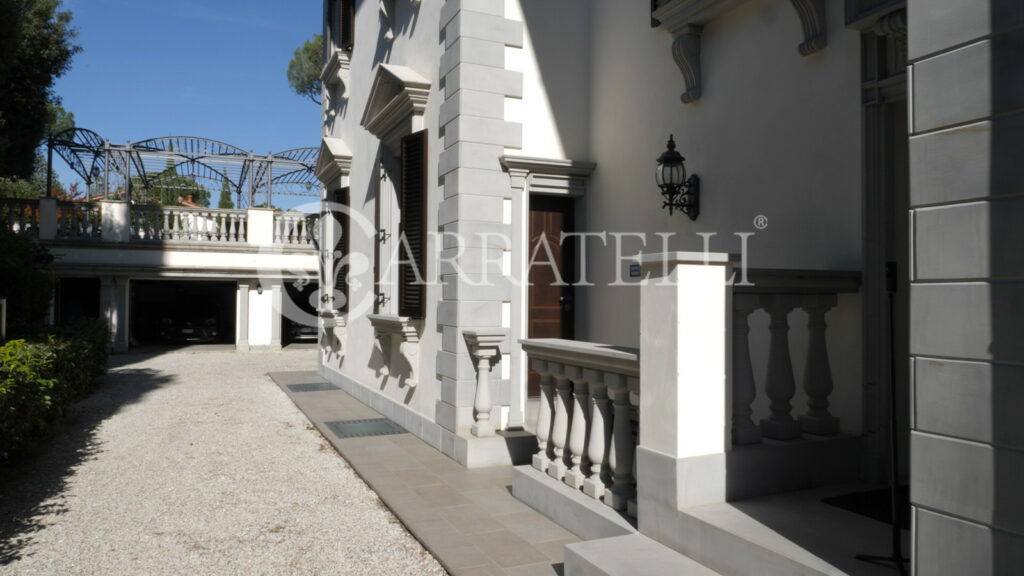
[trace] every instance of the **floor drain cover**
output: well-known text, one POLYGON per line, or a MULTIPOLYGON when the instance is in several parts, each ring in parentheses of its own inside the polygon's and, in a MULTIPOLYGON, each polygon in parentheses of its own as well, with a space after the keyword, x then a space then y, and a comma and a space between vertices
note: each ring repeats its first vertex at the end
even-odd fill
POLYGON ((396 424, 385 418, 375 419, 340 421, 327 422, 326 425, 338 438, 351 438, 397 434, 405 433, 406 431, 396 424))
POLYGON ((287 385, 287 388, 293 392, 311 392, 320 391, 339 390, 338 387, 328 382, 315 382, 313 383, 309 383, 293 384, 287 385))

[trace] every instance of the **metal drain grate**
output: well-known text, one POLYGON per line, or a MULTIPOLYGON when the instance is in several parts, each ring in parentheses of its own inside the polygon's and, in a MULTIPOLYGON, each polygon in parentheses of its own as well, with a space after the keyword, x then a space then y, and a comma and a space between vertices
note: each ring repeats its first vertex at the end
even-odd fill
POLYGON ((330 390, 339 390, 338 387, 328 382, 316 382, 312 383, 291 384, 286 386, 290 391, 298 393, 301 392, 329 391, 330 390))
POLYGON ((389 420, 384 418, 372 419, 328 422, 324 424, 339 438, 351 438, 397 434, 406 433, 406 430, 389 420))

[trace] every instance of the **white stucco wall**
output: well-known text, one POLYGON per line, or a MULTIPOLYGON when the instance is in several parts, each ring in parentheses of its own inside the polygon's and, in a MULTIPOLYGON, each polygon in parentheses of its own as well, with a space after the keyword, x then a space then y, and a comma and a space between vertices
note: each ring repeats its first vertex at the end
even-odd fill
MULTIPOLYGON (((395 39, 391 44, 385 41, 377 2, 357 2, 355 45, 352 52, 346 98, 335 105, 336 116, 325 123, 325 135, 343 139, 352 154, 352 166, 349 178, 351 206, 371 224, 375 221, 377 178, 375 166, 381 145, 378 139, 360 125, 378 63, 382 62, 408 67, 431 81, 431 91, 424 116, 429 133, 427 230, 437 230, 437 209, 441 194, 436 175, 438 156, 443 147, 438 124, 439 108, 444 96, 439 92, 438 72, 443 46, 439 36, 440 2, 423 2, 416 8, 406 1, 397 1, 395 5, 395 39)), ((435 378, 436 351, 440 346, 440 335, 436 329, 436 311, 441 287, 434 285, 427 289, 426 318, 423 323, 419 355, 420 383, 414 391, 399 386, 397 369, 401 364, 397 344, 391 355, 396 369, 390 377, 377 377, 380 360, 374 352, 373 328, 364 314, 352 314, 343 338, 344 360, 329 365, 348 377, 433 420, 435 403, 440 396, 440 382, 435 378)), ((355 233, 350 237, 350 252, 364 254, 369 260, 371 269, 355 277, 350 287, 351 302, 371 301, 373 289, 373 241, 354 224, 355 233)), ((438 262, 432 257, 427 263, 427 276, 436 279, 438 262)), ((428 239, 427 254, 435 255, 434 239, 433 235, 428 239)))
MULTIPOLYGON (((712 251, 740 251, 736 232, 755 232, 748 242, 750 267, 821 269, 860 269, 860 172, 859 35, 843 28, 841 10, 829 10, 829 46, 819 54, 803 57, 796 52, 803 33, 792 3, 781 0, 752 0, 706 25, 702 45, 703 98, 688 106, 678 100, 686 85, 671 55, 672 37, 664 30, 650 28, 648 11, 614 0, 593 0, 590 159, 598 163, 584 201, 584 220, 588 230, 664 232, 676 234, 666 247, 671 250, 701 250, 704 241, 697 233, 717 233, 711 244, 712 251), (655 159, 664 151, 669 134, 674 134, 688 171, 701 177, 701 215, 696 222, 663 210, 654 178, 655 159), (757 215, 767 216, 768 228, 758 231, 752 223, 757 215)), ((631 288, 600 288, 617 276, 613 249, 600 250, 596 243, 587 258, 597 287, 586 290, 588 333, 592 339, 635 346, 638 292, 631 288)), ((661 245, 645 248, 632 239, 623 251, 662 252, 661 245)))

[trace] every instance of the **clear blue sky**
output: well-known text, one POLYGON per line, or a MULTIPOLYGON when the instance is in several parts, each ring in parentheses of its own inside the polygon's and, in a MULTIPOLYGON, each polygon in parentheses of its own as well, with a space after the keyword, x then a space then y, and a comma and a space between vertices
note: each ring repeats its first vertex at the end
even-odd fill
MULTIPOLYGON (((70 71, 54 84, 65 108, 74 113, 76 125, 93 130, 113 142, 121 143, 168 135, 207 137, 260 153, 319 145, 320 111, 315 103, 292 92, 286 78, 287 65, 297 47, 321 29, 321 0, 63 0, 63 9, 71 10, 82 52, 74 57, 70 71)), ((53 163, 65 185, 81 180, 57 157, 53 163)))

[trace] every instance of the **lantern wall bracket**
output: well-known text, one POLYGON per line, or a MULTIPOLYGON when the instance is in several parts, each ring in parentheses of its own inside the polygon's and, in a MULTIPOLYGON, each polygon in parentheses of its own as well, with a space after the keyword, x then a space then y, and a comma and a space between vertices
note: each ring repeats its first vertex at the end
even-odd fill
POLYGON ((678 189, 670 192, 662 191, 664 197, 663 208, 668 208, 670 216, 677 210, 687 215, 694 222, 699 215, 700 209, 699 203, 700 195, 700 178, 695 174, 690 176, 678 189))

